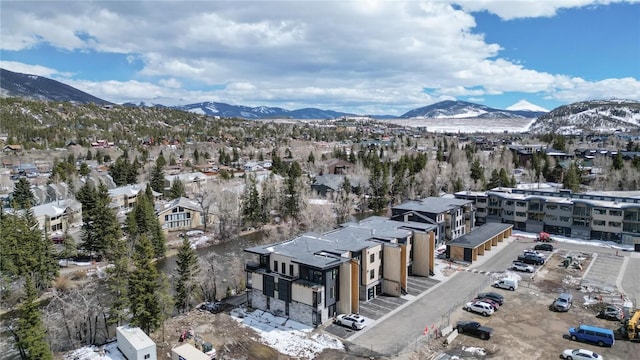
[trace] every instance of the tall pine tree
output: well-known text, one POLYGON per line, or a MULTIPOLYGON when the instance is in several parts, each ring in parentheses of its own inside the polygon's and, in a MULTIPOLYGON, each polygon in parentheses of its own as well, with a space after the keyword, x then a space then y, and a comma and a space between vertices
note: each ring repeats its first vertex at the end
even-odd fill
POLYGON ((25 285, 26 297, 20 305, 19 310, 20 316, 18 320, 17 338, 17 345, 23 359, 35 359, 46 360, 53 359, 53 355, 46 340, 46 329, 43 324, 40 311, 38 307, 36 290, 30 277, 27 275, 25 285))
POLYGON ((159 282, 158 270, 153 262, 153 248, 151 243, 146 235, 142 235, 139 239, 134 252, 133 259, 134 270, 130 273, 128 284, 129 309, 131 317, 130 324, 139 327, 148 334, 157 329, 161 322, 162 316, 159 300, 161 288, 159 282))
POLYGON ((29 209, 35 205, 35 197, 31 191, 31 186, 29 182, 26 178, 20 178, 15 184, 14 191, 12 194, 14 208, 19 209, 29 209))
POLYGON ((195 278, 199 271, 199 268, 197 255, 194 249, 192 249, 191 244, 188 238, 184 236, 182 245, 177 255, 176 266, 177 277, 175 285, 175 299, 174 301, 177 309, 181 312, 191 311, 192 301, 197 287, 195 282, 195 278))

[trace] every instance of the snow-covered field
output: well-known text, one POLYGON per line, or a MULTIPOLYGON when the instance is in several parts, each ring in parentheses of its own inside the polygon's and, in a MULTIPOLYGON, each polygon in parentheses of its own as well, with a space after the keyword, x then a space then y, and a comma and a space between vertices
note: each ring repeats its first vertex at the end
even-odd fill
MULTIPOLYGON (((630 245, 620 244, 613 242, 609 241, 591 240, 586 240, 570 238, 558 235, 551 234, 552 239, 555 241, 576 244, 590 246, 595 246, 609 248, 626 251, 633 251, 635 245, 630 245)), ((512 233, 513 235, 522 238, 528 238, 535 239, 537 236, 537 234, 525 232, 514 230, 512 233)))
POLYGON ((429 132, 444 133, 518 133, 526 131, 530 124, 536 119, 519 119, 515 118, 503 119, 464 119, 458 118, 436 119, 423 119, 415 118, 413 119, 396 119, 384 120, 387 122, 408 127, 425 127, 429 132))
POLYGON ((263 343, 275 349, 281 353, 297 358, 304 359, 312 359, 325 349, 344 349, 343 343, 335 337, 326 334, 312 333, 313 328, 283 317, 278 317, 261 310, 256 310, 249 312, 244 309, 240 308, 232 311, 231 314, 237 321, 246 326, 252 327, 261 337, 263 343))

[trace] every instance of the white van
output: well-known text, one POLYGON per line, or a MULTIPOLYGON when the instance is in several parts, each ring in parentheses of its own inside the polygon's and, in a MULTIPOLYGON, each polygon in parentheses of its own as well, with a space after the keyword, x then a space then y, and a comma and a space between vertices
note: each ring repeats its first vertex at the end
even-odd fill
POLYGON ((496 281, 493 285, 494 287, 498 288, 507 289, 513 291, 517 290, 518 285, 518 281, 515 279, 507 278, 496 281))

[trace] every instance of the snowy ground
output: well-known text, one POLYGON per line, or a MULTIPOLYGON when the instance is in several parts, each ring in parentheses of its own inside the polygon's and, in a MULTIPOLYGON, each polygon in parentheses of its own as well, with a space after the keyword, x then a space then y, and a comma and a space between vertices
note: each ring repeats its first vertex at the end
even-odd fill
POLYGON ((88 346, 69 352, 64 355, 64 360, 127 360, 124 356, 117 348, 117 342, 113 342, 100 347, 88 346))
POLYGON ((256 310, 249 312, 244 309, 240 308, 232 311, 231 316, 243 325, 252 327, 261 337, 263 343, 275 349, 281 353, 294 357, 302 359, 313 359, 325 349, 344 349, 342 342, 336 338, 326 334, 313 333, 313 328, 283 317, 278 317, 261 310, 256 310))
MULTIPOLYGON (((551 234, 551 237, 554 241, 561 242, 591 246, 596 246, 626 251, 634 251, 634 245, 629 245, 621 244, 609 241, 591 240, 586 240, 563 237, 563 236, 551 234)), ((513 236, 521 238, 529 238, 533 240, 537 239, 537 234, 525 232, 514 230, 512 233, 513 236)))

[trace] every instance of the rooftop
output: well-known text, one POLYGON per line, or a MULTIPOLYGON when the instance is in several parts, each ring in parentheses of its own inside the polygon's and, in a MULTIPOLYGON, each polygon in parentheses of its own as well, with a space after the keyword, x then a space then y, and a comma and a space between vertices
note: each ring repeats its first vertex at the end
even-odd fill
POLYGON ((435 197, 431 197, 418 200, 411 200, 396 206, 394 206, 394 209, 398 209, 410 211, 412 210, 427 213, 435 213, 437 214, 442 213, 473 203, 473 201, 460 199, 435 197))
POLYGON ((495 236, 508 229, 514 226, 510 224, 498 223, 487 223, 477 228, 469 233, 462 236, 449 242, 449 245, 453 245, 465 248, 469 248, 473 249, 481 245, 491 238, 495 236))

